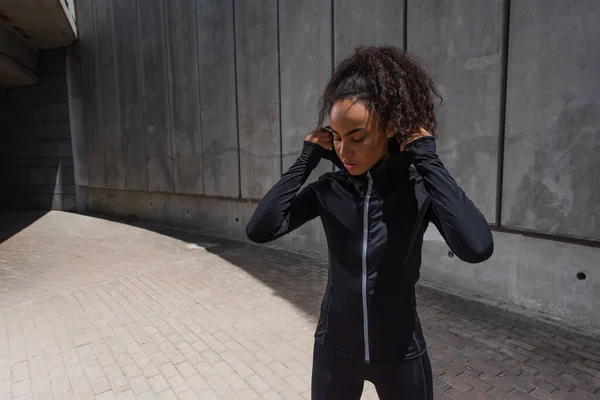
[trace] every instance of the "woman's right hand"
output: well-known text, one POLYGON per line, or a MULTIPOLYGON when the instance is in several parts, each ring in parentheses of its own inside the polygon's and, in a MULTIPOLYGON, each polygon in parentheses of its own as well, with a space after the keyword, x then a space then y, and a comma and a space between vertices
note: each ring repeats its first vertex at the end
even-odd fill
POLYGON ((312 132, 306 136, 305 141, 311 142, 319 145, 327 150, 333 150, 332 137, 332 133, 327 130, 323 129, 312 132))

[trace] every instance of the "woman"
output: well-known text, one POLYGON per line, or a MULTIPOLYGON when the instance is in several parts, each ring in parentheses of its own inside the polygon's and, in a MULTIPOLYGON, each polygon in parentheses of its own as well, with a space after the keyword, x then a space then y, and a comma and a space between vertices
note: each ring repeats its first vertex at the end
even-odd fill
POLYGON ((252 241, 264 243, 275 239, 320 216, 327 238, 329 254, 329 276, 315 338, 312 384, 312 399, 360 399, 365 379, 374 383, 380 399, 433 399, 431 366, 416 309, 415 285, 419 277, 423 236, 429 222, 435 224, 453 253, 466 262, 477 263, 488 259, 493 251, 492 235, 484 217, 446 170, 435 151, 435 135, 434 98, 439 97, 432 80, 420 65, 407 53, 392 47, 360 48, 339 65, 327 86, 321 102, 319 126, 329 117, 330 126, 318 129, 307 136, 300 157, 261 201, 247 227, 247 235, 252 241), (301 188, 321 158, 331 159, 341 170, 321 176, 316 182, 301 188))

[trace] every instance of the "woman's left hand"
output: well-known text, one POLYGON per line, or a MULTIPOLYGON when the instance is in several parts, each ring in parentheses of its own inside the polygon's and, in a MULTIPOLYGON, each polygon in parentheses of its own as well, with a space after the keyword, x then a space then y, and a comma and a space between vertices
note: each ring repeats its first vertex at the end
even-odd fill
POLYGON ((410 137, 400 144, 400 151, 404 151, 405 147, 410 143, 422 137, 431 136, 433 135, 421 127, 420 130, 411 135, 410 137))

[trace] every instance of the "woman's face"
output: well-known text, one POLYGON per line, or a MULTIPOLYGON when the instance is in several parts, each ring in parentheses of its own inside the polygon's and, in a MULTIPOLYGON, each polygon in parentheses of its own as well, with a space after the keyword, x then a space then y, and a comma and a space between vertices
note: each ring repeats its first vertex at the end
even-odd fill
POLYGON ((387 141, 394 135, 390 132, 384 135, 377 117, 371 114, 363 104, 352 99, 337 101, 333 106, 330 113, 330 126, 333 133, 333 142, 336 153, 350 174, 357 176, 365 173, 386 155, 387 141))

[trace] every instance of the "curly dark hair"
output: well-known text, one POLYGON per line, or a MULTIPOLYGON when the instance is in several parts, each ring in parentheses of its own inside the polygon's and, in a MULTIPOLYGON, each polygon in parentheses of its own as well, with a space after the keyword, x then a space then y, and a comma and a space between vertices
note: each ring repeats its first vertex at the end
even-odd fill
POLYGON ((380 47, 358 47, 354 53, 339 64, 326 87, 319 106, 319 127, 321 127, 328 116, 333 105, 339 100, 352 99, 361 102, 378 117, 384 132, 391 129, 394 133, 399 144, 422 127, 435 136, 436 121, 434 111, 436 97, 441 105, 442 98, 432 79, 418 59, 403 50, 389 46, 380 47))

